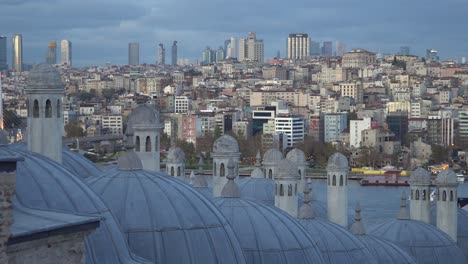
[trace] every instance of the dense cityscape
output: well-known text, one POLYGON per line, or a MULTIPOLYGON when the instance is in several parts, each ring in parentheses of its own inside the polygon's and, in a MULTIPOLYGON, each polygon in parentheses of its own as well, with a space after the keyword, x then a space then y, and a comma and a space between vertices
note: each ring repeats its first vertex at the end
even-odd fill
POLYGON ((394 263, 399 264, 468 263, 468 187, 464 183, 468 170, 466 153, 468 142, 468 66, 465 56, 458 61, 442 60, 436 47, 414 52, 410 46, 402 46, 390 54, 346 45, 346 41, 316 41, 307 33, 291 33, 284 36, 285 48, 279 47, 276 57, 267 58, 261 32, 247 32, 244 37, 232 36, 220 41, 219 47, 201 49, 198 60, 180 58, 180 40, 154 43, 154 63, 141 63, 140 42, 122 43, 128 54, 128 64, 75 67, 73 38, 45 43, 43 63, 29 63, 24 60, 23 35, 0 36, 0 125, 0 263, 168 263, 211 264, 394 263))

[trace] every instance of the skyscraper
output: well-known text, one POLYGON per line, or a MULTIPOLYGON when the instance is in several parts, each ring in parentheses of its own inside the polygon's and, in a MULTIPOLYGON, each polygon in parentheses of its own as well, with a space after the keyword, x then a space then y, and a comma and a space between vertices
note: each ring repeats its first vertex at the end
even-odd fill
POLYGON ((233 58, 237 59, 238 58, 238 54, 237 41, 235 37, 233 35, 230 40, 230 44, 228 46, 228 52, 227 57, 229 58, 233 58))
POLYGON ((331 41, 325 41, 324 43, 323 41, 322 52, 322 56, 329 57, 331 57, 333 53, 333 45, 331 41))
POLYGON ((336 56, 343 56, 346 52, 346 46, 343 42, 339 41, 337 41, 336 44, 336 56))
POLYGON ((210 64, 214 62, 214 58, 215 56, 213 50, 212 51, 210 47, 207 47, 202 53, 202 64, 210 64))
POLYGON ((13 34, 12 45, 12 67, 14 71, 18 72, 22 72, 23 68, 23 58, 22 39, 22 35, 20 34, 15 34, 14 36, 13 34))
POLYGON ((426 61, 430 62, 434 62, 439 61, 438 51, 434 49, 427 49, 426 52, 426 61))
POLYGON ((410 47, 408 46, 402 46, 401 48, 400 46, 400 50, 399 54, 405 56, 411 55, 410 54, 410 47))
POLYGON ((224 47, 219 47, 219 48, 216 52, 216 62, 222 62, 225 58, 225 54, 223 48, 224 47))
POLYGON ((0 36, 0 71, 3 71, 8 69, 7 60, 7 40, 6 36, 0 36))
POLYGON ((61 43, 61 64, 64 65, 69 65, 71 68, 72 64, 72 42, 68 40, 62 40, 61 43))
MULTIPOLYGON (((263 63, 264 61, 264 45, 263 40, 260 40, 256 38, 256 33, 254 32, 249 32, 248 35, 247 39, 240 39, 239 41, 238 56, 238 60, 242 62, 242 61, 246 60, 255 62, 259 63, 263 63)), ((231 44, 232 46, 232 41, 231 44)))
POLYGON ((310 39, 308 35, 309 34, 296 33, 289 34, 289 35, 287 43, 287 55, 289 59, 303 59, 309 56, 310 54, 310 39))
POLYGON ((224 53, 226 57, 225 58, 228 56, 228 48, 231 41, 230 39, 226 40, 224 42, 224 53))
POLYGON ((160 65, 165 65, 165 49, 162 43, 161 42, 158 46, 158 53, 157 64, 160 65))
POLYGON ((177 53, 178 52, 177 45, 177 41, 173 41, 172 50, 171 49, 172 55, 171 60, 172 58, 172 62, 171 64, 175 66, 176 64, 177 66, 177 56, 178 58, 177 53))
POLYGON ((139 43, 129 43, 128 48, 128 64, 131 65, 139 65, 139 43))
POLYGON ((320 42, 312 41, 311 40, 310 55, 313 56, 319 56, 321 55, 321 51, 320 42))
POLYGON ((48 44, 48 48, 46 54, 46 63, 49 64, 56 64, 57 62, 57 43, 55 42, 49 42, 48 44))

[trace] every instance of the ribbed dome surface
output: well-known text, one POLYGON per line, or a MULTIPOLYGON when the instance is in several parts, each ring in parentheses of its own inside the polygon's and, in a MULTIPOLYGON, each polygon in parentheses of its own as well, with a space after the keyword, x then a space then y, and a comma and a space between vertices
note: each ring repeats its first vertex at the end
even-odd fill
POLYGON ((311 236, 313 240, 318 246, 326 263, 332 264, 337 263, 343 264, 350 263, 356 264, 365 263, 378 263, 363 243, 354 235, 339 225, 317 218, 310 219, 298 219, 298 220, 311 236))
POLYGON ((361 240, 369 251, 370 251, 373 256, 377 258, 378 263, 406 264, 416 264, 415 260, 409 254, 393 243, 377 237, 369 235, 358 235, 357 238, 361 240))
POLYGON ((100 175, 103 172, 96 165, 89 160, 78 153, 69 150, 64 148, 62 155, 62 165, 69 170, 75 175, 79 176, 84 179, 100 175))
POLYGON ((238 198, 215 198, 214 202, 225 216, 231 225, 240 241, 241 246, 248 264, 281 264, 324 263, 320 252, 310 237, 301 225, 294 219, 279 209, 261 204, 250 200, 246 200, 238 198))
POLYGON ((266 178, 244 178, 239 180, 239 186, 241 193, 241 197, 245 199, 250 199, 261 203, 270 206, 274 206, 275 192, 275 184, 274 180, 266 178))
POLYGON ((174 164, 179 163, 185 163, 185 154, 183 150, 179 147, 171 147, 168 152, 167 157, 167 162, 170 163, 174 164))
POLYGON ((436 178, 436 185, 441 184, 447 184, 454 185, 458 184, 457 180, 457 176, 455 172, 454 171, 450 169, 446 169, 446 170, 440 172, 436 178))
POLYGON ((278 162, 283 159, 283 155, 278 149, 272 148, 273 149, 268 149, 265 153, 263 157, 263 163, 271 163, 278 162))
POLYGON ((408 253, 415 259, 417 263, 452 263, 450 264, 466 263, 465 257, 461 251, 450 237, 442 231, 431 225, 419 221, 411 220, 402 220, 396 219, 379 224, 370 229, 369 234, 382 238, 394 243, 408 253))
POLYGON ((239 147, 238 143, 234 137, 228 135, 224 135, 215 140, 215 141, 213 145, 213 152, 216 153, 238 153, 239 151, 239 147))
POLYGON ((335 153, 329 157, 327 165, 327 170, 332 170, 336 169, 340 170, 343 169, 347 169, 349 168, 349 164, 347 158, 342 154, 338 152, 336 153, 335 153))
POLYGON ((82 181, 79 177, 74 175, 63 167, 58 163, 41 155, 27 151, 20 150, 18 147, 0 146, 0 156, 9 156, 16 155, 24 157, 25 161, 19 162, 17 170, 16 195, 19 202, 28 207, 36 209, 83 214, 91 214, 100 216, 103 218, 98 229, 86 238, 86 263, 139 263, 132 258, 118 225, 113 216, 99 197, 87 186, 82 181))
POLYGON ((52 66, 48 64, 39 64, 35 66, 29 73, 26 89, 27 90, 43 89, 47 89, 64 90, 63 84, 61 80, 61 76, 58 70, 52 66))
POLYGON ((134 108, 128 118, 128 121, 127 128, 133 128, 133 126, 140 126, 138 125, 147 126, 160 126, 159 113, 155 106, 148 104, 140 104, 142 105, 138 105, 135 109, 134 108))
POLYGON ((410 179, 410 183, 413 184, 417 184, 430 185, 431 183, 431 176, 430 172, 420 167, 416 168, 411 174, 410 179))
POLYGON ((140 256, 159 263, 244 263, 244 258, 236 236, 226 220, 214 205, 190 186, 174 178, 162 173, 139 170, 114 170, 92 179, 88 183, 95 192, 101 196, 120 224, 133 252, 140 256))
POLYGON ((294 148, 287 153, 286 158, 287 159, 297 164, 298 165, 302 165, 306 164, 306 158, 304 153, 302 150, 295 148, 294 148))

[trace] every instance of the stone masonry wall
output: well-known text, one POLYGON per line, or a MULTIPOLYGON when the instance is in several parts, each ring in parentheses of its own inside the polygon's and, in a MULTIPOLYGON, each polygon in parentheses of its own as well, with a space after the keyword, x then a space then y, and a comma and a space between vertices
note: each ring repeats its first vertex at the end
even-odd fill
POLYGON ((7 247, 6 245, 10 235, 10 227, 13 222, 13 209, 12 202, 15 189, 16 177, 16 172, 2 172, 0 176, 0 263, 8 263, 8 257, 6 251, 7 247))

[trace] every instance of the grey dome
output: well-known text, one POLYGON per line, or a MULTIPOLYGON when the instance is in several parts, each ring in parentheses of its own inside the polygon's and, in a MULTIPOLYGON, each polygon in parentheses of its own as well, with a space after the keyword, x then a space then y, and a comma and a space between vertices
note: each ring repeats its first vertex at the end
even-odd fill
POLYGON ((79 176, 84 179, 100 175, 103 172, 96 165, 85 157, 76 152, 71 151, 64 147, 62 154, 62 165, 70 171, 75 175, 79 176))
POLYGON ((297 166, 296 164, 286 159, 283 159, 277 163, 277 167, 274 173, 274 178, 277 179, 295 179, 300 180, 300 177, 298 173, 297 166))
MULTIPOLYGON (((72 151, 67 148, 63 148, 62 155, 62 165, 67 169, 74 175, 78 176, 82 179, 86 179, 86 178, 100 175, 103 171, 95 165, 95 164, 85 157, 76 152, 72 151)), ((24 143, 16 143, 11 145, 12 148, 17 148, 24 151, 27 151, 27 145, 24 143)))
POLYGON ((135 109, 134 108, 128 118, 127 129, 130 128, 134 128, 134 126, 159 126, 160 124, 159 116, 159 112, 155 107, 154 105, 146 104, 140 104, 142 105, 138 105, 135 109))
POLYGON ((142 170, 143 166, 141 161, 137 155, 132 149, 128 149, 123 155, 118 158, 118 169, 121 170, 142 170))
POLYGON ((40 90, 44 89, 51 90, 60 90, 60 91, 64 90, 64 86, 61 79, 61 76, 58 70, 51 65, 47 64, 39 64, 35 66, 29 73, 27 84, 25 90, 40 90))
POLYGON ((457 180, 457 176, 455 172, 454 171, 450 169, 446 169, 446 170, 441 171, 436 178, 436 185, 445 185, 447 184, 452 185, 456 185, 458 184, 457 180))
POLYGON ((236 236, 226 220, 213 204, 190 186, 175 178, 163 173, 140 170, 114 170, 92 179, 87 183, 105 202, 114 214, 122 229, 133 252, 156 263, 244 263, 244 258, 236 236))
POLYGON ((313 240, 318 246, 326 263, 338 263, 342 264, 349 263, 378 263, 363 243, 354 235, 344 228, 338 225, 319 218, 315 218, 311 219, 299 219, 300 222, 311 236, 313 240))
POLYGON ((178 163, 185 163, 185 154, 183 150, 179 147, 171 147, 168 152, 167 157, 167 163, 177 164, 178 163))
POLYGON ((239 151, 239 147, 238 143, 234 137, 228 135, 224 135, 215 140, 215 141, 213 145, 213 153, 238 153, 239 151))
POLYGON ((239 181, 239 186, 242 198, 246 199, 250 199, 261 203, 270 206, 274 206, 275 196, 275 184, 274 180, 266 178, 241 178, 239 181))
POLYGON ((231 225, 238 237, 246 259, 246 263, 251 264, 276 264, 289 263, 293 264, 310 263, 324 263, 320 252, 310 237, 304 229, 296 220, 280 210, 274 207, 267 206, 250 200, 246 200, 239 198, 215 198, 214 202, 225 216, 231 225))
POLYGON ((413 257, 417 263, 449 263, 453 264, 457 263, 467 263, 463 253, 449 236, 442 231, 431 225, 418 221, 406 219, 396 219, 379 224, 370 229, 369 234, 379 237, 394 243, 413 257))
POLYGON ((348 160, 344 155, 338 152, 336 153, 335 153, 329 157, 327 165, 327 170, 347 170, 349 169, 349 165, 348 160))
POLYGON ((266 177, 265 176, 263 170, 259 167, 255 167, 254 170, 252 170, 250 178, 254 179, 254 178, 258 179, 262 179, 266 177))
POLYGON ((278 162, 283 159, 283 155, 279 150, 275 148, 271 148, 266 151, 263 157, 263 163, 273 163, 278 162))
POLYGON ((410 178, 410 182, 413 186, 413 184, 418 185, 430 185, 431 183, 431 176, 430 172, 420 167, 417 167, 411 174, 410 178))
POLYGON ((416 264, 414 258, 395 244, 383 239, 370 235, 358 235, 357 237, 366 247, 371 253, 371 254, 377 258, 378 263, 406 264, 416 264))
POLYGON ((44 156, 27 151, 23 151, 18 147, 0 146, 0 156, 8 156, 17 155, 25 158, 23 162, 18 162, 16 185, 16 198, 24 205, 32 209, 55 211, 68 213, 85 214, 90 214, 103 217, 99 228, 86 238, 86 263, 90 264, 95 263, 141 263, 133 258, 118 225, 113 216, 98 196, 87 186, 83 183, 79 177, 72 174, 58 163, 44 156))
POLYGON ((286 158, 287 159, 297 164, 298 165, 304 165, 307 163, 305 155, 303 151, 297 148, 294 148, 287 153, 286 158))

